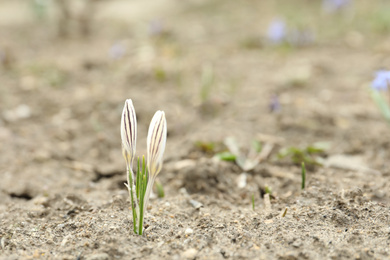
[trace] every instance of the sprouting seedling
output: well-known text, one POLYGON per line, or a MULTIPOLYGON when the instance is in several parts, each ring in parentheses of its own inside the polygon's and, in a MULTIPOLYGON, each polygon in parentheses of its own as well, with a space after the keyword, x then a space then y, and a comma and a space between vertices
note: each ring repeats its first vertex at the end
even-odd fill
MULTIPOLYGON (((263 152, 263 148, 259 142, 255 141, 250 149, 248 154, 243 153, 240 149, 238 145, 233 137, 229 137, 224 140, 224 145, 228 148, 229 152, 224 152, 216 154, 216 157, 222 160, 227 161, 235 161, 238 166, 244 171, 248 171, 252 170, 259 164, 261 160, 263 160, 265 156, 263 152)), ((269 150, 269 148, 266 149, 269 150)))
POLYGON ((255 196, 253 193, 251 197, 252 205, 252 210, 255 211, 255 196))
POLYGON ((278 154, 278 158, 281 159, 288 157, 290 158, 293 163, 299 165, 303 162, 307 165, 310 166, 322 166, 322 161, 320 157, 320 155, 324 154, 327 149, 328 151, 330 143, 324 142, 318 142, 303 148, 293 147, 289 147, 281 149, 278 154))
POLYGON ((305 189, 306 175, 306 171, 305 164, 303 161, 301 164, 301 172, 302 182, 301 189, 303 190, 305 189))
POLYGON ((167 133, 165 114, 163 111, 157 111, 154 116, 150 124, 147 141, 147 160, 145 163, 145 157, 137 160, 137 170, 135 176, 133 170, 133 165, 136 149, 137 125, 135 110, 131 99, 127 99, 122 114, 121 125, 122 152, 126 161, 127 171, 127 183, 125 184, 128 189, 131 202, 133 221, 133 229, 136 234, 142 235, 143 231, 144 214, 147 207, 150 194, 156 177, 162 167, 162 159, 165 148, 167 133))
POLYGON ((267 186, 264 187, 265 194, 269 194, 272 195, 272 191, 271 187, 267 186))

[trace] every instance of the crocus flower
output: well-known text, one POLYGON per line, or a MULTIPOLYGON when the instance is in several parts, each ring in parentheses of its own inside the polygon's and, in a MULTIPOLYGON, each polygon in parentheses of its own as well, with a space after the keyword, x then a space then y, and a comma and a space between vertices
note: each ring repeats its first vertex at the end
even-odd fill
POLYGON ((147 141, 147 156, 148 182, 146 192, 145 194, 144 207, 146 210, 151 191, 152 191, 153 184, 156 177, 160 171, 162 167, 163 161, 163 154, 165 150, 166 141, 167 137, 167 127, 165 115, 164 111, 157 111, 154 115, 151 121, 148 132, 147 141))
POLYGON ((127 99, 124 106, 122 114, 121 123, 121 132, 122 148, 122 152, 127 164, 128 168, 132 171, 132 167, 135 156, 136 150, 137 126, 136 116, 133 104, 131 99, 127 99))
POLYGON ((387 90, 390 84, 390 71, 382 70, 376 72, 376 76, 374 80, 373 80, 371 84, 371 88, 374 90, 387 90))
POLYGON ((156 176, 160 171, 162 167, 162 159, 165 148, 167 135, 167 129, 165 115, 164 111, 157 111, 153 117, 149 127, 147 141, 147 165, 150 176, 156 176))

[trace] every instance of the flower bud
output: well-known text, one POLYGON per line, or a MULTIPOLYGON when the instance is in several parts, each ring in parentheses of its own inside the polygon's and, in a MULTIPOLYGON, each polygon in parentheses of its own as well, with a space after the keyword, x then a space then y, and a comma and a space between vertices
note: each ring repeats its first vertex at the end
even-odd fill
POLYGON ((129 167, 131 168, 135 157, 136 149, 137 125, 136 116, 133 104, 131 99, 127 99, 124 106, 122 114, 121 123, 121 129, 122 151, 123 155, 129 167))
POLYGON ((167 137, 167 127, 165 115, 164 111, 157 111, 153 117, 150 124, 148 132, 147 141, 147 165, 150 178, 155 178, 160 171, 162 167, 163 159, 163 154, 165 150, 166 141, 167 137))

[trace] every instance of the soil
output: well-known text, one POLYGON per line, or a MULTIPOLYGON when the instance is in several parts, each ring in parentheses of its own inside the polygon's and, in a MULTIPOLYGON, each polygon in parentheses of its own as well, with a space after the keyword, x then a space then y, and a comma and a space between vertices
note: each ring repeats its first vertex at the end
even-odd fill
POLYGON ((371 99, 368 88, 376 70, 390 67, 389 23, 376 18, 387 3, 383 1, 357 1, 351 6, 332 14, 321 11, 321 1, 201 1, 94 1, 86 10, 75 1, 70 1, 70 17, 62 21, 60 9, 51 1, 42 16, 24 1, 2 0, 0 6, 0 259, 326 259, 390 259, 390 171, 388 158, 390 154, 390 128, 371 99), (148 124, 156 110, 164 110, 167 118, 168 138, 163 168, 157 179, 164 186, 165 196, 152 198, 146 214, 144 236, 132 233, 132 220, 128 196, 125 186, 125 162, 122 156, 119 130, 121 110, 127 97, 133 100, 138 120, 137 155, 145 154, 148 124), (221 161, 214 155, 225 150, 224 139, 233 136, 245 153, 255 139, 270 149, 253 168, 244 172, 234 161, 221 161), (266 41, 267 27, 274 17, 284 17, 289 24, 312 31, 314 38, 303 43, 273 45, 266 41), (320 154, 322 166, 307 165, 305 189, 301 190, 301 166, 289 158, 278 159, 278 150, 288 147, 307 147, 317 142, 326 142, 331 146, 320 154))

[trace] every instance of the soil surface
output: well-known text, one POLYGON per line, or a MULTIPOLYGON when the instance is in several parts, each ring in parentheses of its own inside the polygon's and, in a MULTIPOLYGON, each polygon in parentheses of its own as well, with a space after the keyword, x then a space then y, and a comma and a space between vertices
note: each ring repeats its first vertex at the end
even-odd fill
POLYGON ((375 72, 382 68, 390 69, 390 22, 386 18, 390 7, 386 1, 355 1, 340 10, 324 10, 320 1, 247 1, 197 0, 123 1, 69 1, 69 12, 65 12, 56 1, 35 1, 36 6, 20 0, 2 0, 0 7, 0 259, 321 259, 390 259, 390 129, 370 97, 369 88, 375 72), (133 235, 129 200, 125 185, 125 162, 121 154, 120 115, 126 98, 133 100, 138 120, 137 155, 145 155, 148 124, 156 110, 164 110, 167 118, 168 136, 163 168, 157 179, 164 188, 165 196, 152 198, 146 214, 144 236, 133 235), (302 191, 300 159, 281 158, 277 155, 283 148, 294 147, 300 151, 319 142, 329 145, 318 154, 317 166, 307 162, 306 185, 302 191), (216 155, 227 150, 223 140, 233 136, 245 156, 256 158, 248 153, 254 140, 263 148, 251 167, 243 169, 235 161, 223 161, 216 155), (286 42, 275 44, 267 40, 268 25, 276 18, 285 19, 287 29, 294 33, 286 42))

